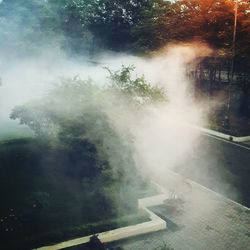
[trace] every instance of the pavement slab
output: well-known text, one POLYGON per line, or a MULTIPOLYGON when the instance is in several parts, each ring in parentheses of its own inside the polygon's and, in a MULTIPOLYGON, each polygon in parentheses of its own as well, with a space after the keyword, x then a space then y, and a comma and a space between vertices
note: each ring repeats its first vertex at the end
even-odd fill
MULTIPOLYGON (((116 249, 133 250, 150 250, 163 249, 164 245, 169 246, 165 249, 186 250, 230 250, 250 250, 250 209, 196 183, 192 181, 188 180, 192 188, 191 193, 178 205, 172 205, 166 200, 165 204, 160 206, 151 208, 156 213, 167 221, 169 226, 167 230, 160 232, 123 241, 114 243, 108 249, 116 249)), ((175 178, 174 174, 172 178, 175 178)), ((176 179, 178 179, 177 174, 176 179)))

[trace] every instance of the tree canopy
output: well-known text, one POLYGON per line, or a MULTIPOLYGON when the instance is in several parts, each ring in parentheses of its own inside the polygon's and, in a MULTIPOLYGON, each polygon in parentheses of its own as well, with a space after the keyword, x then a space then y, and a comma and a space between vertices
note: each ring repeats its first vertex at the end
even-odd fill
MULTIPOLYGON (((82 0, 68 1, 70 0, 25 1, 3 0, 0 6, 0 11, 1 23, 10 28, 9 22, 12 28, 16 27, 16 33, 21 27, 23 36, 31 40, 37 37, 37 41, 41 40, 48 43, 51 38, 59 37, 63 47, 78 52, 83 51, 93 53, 101 49, 121 51, 145 52, 154 50, 163 46, 168 42, 177 41, 187 41, 198 39, 207 42, 212 46, 216 48, 222 49, 225 53, 230 54, 232 43, 235 9, 235 1, 231 0, 179 0, 175 1, 153 0, 126 1, 116 0, 96 0, 92 1, 88 0, 82 0)), ((249 47, 248 43, 250 34, 250 4, 248 0, 238 1, 236 47, 236 51, 240 58, 249 58, 249 47)))
POLYGON ((122 213, 128 209, 136 208, 135 193, 127 191, 134 185, 136 186, 137 172, 134 160, 132 138, 126 125, 120 127, 115 125, 123 120, 123 113, 133 109, 137 115, 145 105, 151 105, 165 100, 165 93, 156 87, 151 87, 143 77, 132 77, 131 73, 134 67, 123 67, 118 71, 110 71, 109 83, 103 87, 96 85, 90 80, 82 80, 77 78, 64 80, 40 100, 32 101, 24 105, 16 107, 11 114, 11 119, 19 119, 21 124, 25 124, 31 128, 39 138, 48 142, 55 148, 62 148, 69 157, 69 159, 74 167, 68 167, 71 174, 79 179, 83 185, 87 185, 87 190, 93 190, 94 194, 99 194, 107 200, 107 210, 109 206, 109 214, 122 213), (114 186, 116 187, 116 193, 112 193, 114 186))

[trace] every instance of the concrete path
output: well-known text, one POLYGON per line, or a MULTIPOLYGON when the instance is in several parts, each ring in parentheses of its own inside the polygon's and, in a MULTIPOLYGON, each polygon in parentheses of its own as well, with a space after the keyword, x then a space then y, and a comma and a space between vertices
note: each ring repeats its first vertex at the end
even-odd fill
MULTIPOLYGON (((250 211, 249 209, 210 190, 189 180, 188 181, 192 188, 191 194, 180 208, 174 209, 170 209, 166 204, 165 209, 161 207, 161 215, 168 219, 168 226, 171 222, 173 226, 169 230, 142 237, 139 237, 125 241, 112 244, 110 247, 120 247, 125 250, 151 250, 160 249, 165 245, 172 249, 177 250, 250 250, 250 211)), ((174 174, 171 178, 176 180, 179 184, 180 177, 174 174)), ((160 184, 164 185, 165 180, 163 178, 160 184)))

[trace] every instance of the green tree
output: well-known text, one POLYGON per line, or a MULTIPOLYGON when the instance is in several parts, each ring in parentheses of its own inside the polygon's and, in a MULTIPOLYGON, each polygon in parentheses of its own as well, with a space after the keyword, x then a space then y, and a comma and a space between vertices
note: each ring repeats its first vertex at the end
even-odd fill
MULTIPOLYGON (((235 6, 235 2, 230 0, 206 0, 202 1, 194 0, 178 0, 173 6, 176 17, 175 20, 176 29, 171 28, 174 32, 177 39, 187 40, 197 38, 207 42, 214 47, 223 49, 227 54, 231 53, 234 24, 235 6)), ((248 41, 249 31, 249 10, 250 8, 249 1, 238 1, 237 30, 237 41, 236 45, 238 55, 240 51, 248 49, 246 43, 248 41), (241 46, 243 42, 244 46, 241 46)))
POLYGON ((73 36, 77 40, 84 38, 84 33, 88 30, 94 35, 94 39, 98 45, 102 44, 103 48, 114 50, 133 50, 143 48, 145 49, 150 48, 154 48, 157 46, 150 41, 155 38, 155 31, 154 31, 156 20, 158 16, 158 11, 164 13, 165 6, 169 5, 162 0, 150 0, 128 1, 117 0, 113 1, 105 0, 98 1, 78 0, 76 1, 69 1, 62 9, 64 23, 63 24, 64 29, 69 36, 73 36), (140 35, 142 37, 140 43, 138 40, 140 35), (143 42, 143 40, 147 40, 147 42, 143 42))
POLYGON ((122 69, 117 71, 111 71, 107 68, 110 74, 111 83, 109 87, 109 90, 118 92, 126 96, 127 99, 138 105, 139 104, 153 103, 165 101, 166 99, 163 89, 157 87, 153 87, 145 80, 144 76, 132 78, 132 74, 135 68, 136 67, 130 66, 128 67, 122 66, 122 69))
MULTIPOLYGON (((111 116, 119 117, 128 109, 128 105, 137 111, 143 108, 143 104, 150 104, 164 100, 164 93, 159 89, 150 86, 143 77, 132 77, 132 67, 124 67, 119 71, 114 72, 110 71, 110 83, 104 88, 96 86, 91 80, 85 81, 75 78, 71 80, 69 79, 62 82, 43 98, 15 108, 11 115, 11 119, 19 119, 21 124, 26 124, 33 130, 40 139, 50 140, 51 145, 56 148, 61 148, 68 159, 66 166, 69 175, 82 183, 82 187, 85 191, 85 204, 89 204, 90 207, 103 207, 103 217, 108 217, 134 210, 137 206, 136 199, 136 192, 132 192, 131 188, 136 189, 137 183, 139 179, 133 156, 133 140, 128 130, 124 129, 122 133, 116 127, 113 122, 115 118, 111 116)), ((101 216, 99 213, 94 216, 101 216)))
POLYGON ((170 42, 172 38, 170 35, 171 33, 169 29, 173 28, 172 24, 173 20, 173 10, 171 1, 158 0, 154 0, 149 2, 148 6, 144 6, 141 10, 140 17, 136 23, 135 23, 131 29, 132 47, 134 51, 138 51, 145 52, 155 50, 166 45, 166 43, 170 42))

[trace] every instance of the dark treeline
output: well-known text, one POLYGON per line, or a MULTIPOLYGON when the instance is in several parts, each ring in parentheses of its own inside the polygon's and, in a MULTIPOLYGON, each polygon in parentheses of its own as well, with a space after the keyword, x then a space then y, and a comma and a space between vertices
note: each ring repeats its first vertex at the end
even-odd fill
MULTIPOLYGON (((235 75, 236 84, 240 82, 237 87, 245 95, 242 114, 246 115, 250 113, 248 105, 250 80, 249 72, 250 66, 250 0, 238 1, 237 16, 237 23, 235 27, 235 13, 236 1, 230 0, 179 0, 175 1, 153 0, 139 0, 135 1, 113 0, 77 0, 73 1, 67 0, 35 0, 31 1, 17 0, 3 0, 0 6, 1 27, 3 38, 0 42, 2 48, 8 47, 8 55, 14 51, 25 55, 29 51, 36 51, 45 46, 58 45, 71 55, 94 55, 101 51, 112 51, 127 52, 135 54, 146 54, 156 50, 172 42, 179 42, 200 41, 205 42, 216 51, 215 57, 209 59, 199 67, 209 72, 209 83, 215 90, 217 85, 213 82, 215 67, 220 81, 225 75, 232 76, 232 68, 235 75), (233 40, 234 28, 236 32, 235 44, 233 40), (230 66, 234 59, 234 68, 230 66), (16 40, 12 37, 18 36, 16 40)), ((201 81, 201 76, 194 75, 197 81, 201 81)), ((203 79, 203 85, 207 84, 207 79, 203 79)))
MULTIPOLYGON (((21 26, 23 30, 28 34, 27 28, 32 30, 33 39, 43 36, 45 38, 50 38, 57 35, 63 35, 68 43, 67 46, 74 50, 103 48, 108 50, 123 51, 144 52, 156 49, 161 47, 172 41, 188 41, 196 39, 208 42, 210 46, 221 49, 220 53, 226 55, 230 55, 231 50, 234 21, 234 9, 235 5, 234 1, 228 0, 206 0, 202 1, 194 0, 181 0, 177 1, 151 0, 126 1, 118 0, 77 0, 73 1, 65 0, 49 0, 45 1, 39 0, 31 1, 3 0, 0 6, 0 14, 2 23, 9 21, 13 24, 21 26)), ((244 59, 249 59, 250 55, 250 50, 248 42, 250 37, 250 27, 249 23, 250 13, 250 5, 249 1, 239 1, 237 24, 237 34, 236 53, 237 57, 244 59)))

